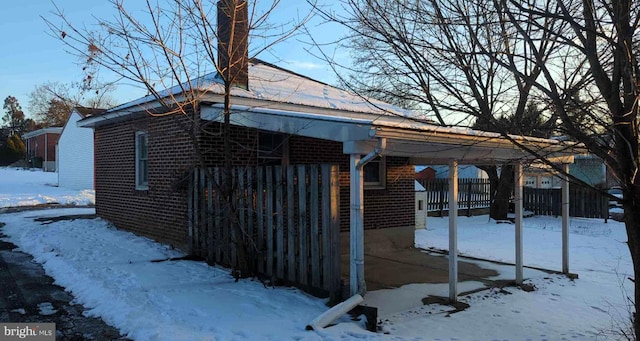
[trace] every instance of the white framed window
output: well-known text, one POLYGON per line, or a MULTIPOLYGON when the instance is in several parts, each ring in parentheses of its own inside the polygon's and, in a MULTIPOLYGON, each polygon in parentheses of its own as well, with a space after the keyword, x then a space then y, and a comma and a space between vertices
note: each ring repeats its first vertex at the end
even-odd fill
POLYGON ((148 190, 148 135, 146 131, 138 131, 135 135, 135 176, 136 190, 148 190))
POLYGON ((386 189, 386 156, 378 156, 366 164, 363 169, 364 173, 364 185, 365 189, 386 189))

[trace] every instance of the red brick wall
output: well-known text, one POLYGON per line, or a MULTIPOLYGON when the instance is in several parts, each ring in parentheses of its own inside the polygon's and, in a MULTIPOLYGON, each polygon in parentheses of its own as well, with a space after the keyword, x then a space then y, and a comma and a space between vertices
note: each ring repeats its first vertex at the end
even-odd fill
MULTIPOLYGON (((391 227, 415 226, 415 218, 414 203, 415 199, 414 174, 414 166, 408 165, 407 158, 388 157, 386 166, 387 176, 386 188, 380 190, 364 189, 364 229, 371 229, 391 227)), ((343 154, 342 143, 338 142, 296 136, 292 136, 289 141, 290 159, 290 164, 330 163, 340 165, 340 207, 341 229, 348 230, 350 215, 350 182, 349 155, 343 154)))
POLYGON ((26 140, 25 143, 30 148, 27 151, 27 155, 30 157, 41 157, 45 161, 56 161, 56 154, 55 147, 59 139, 60 134, 45 133, 28 139, 28 145, 26 140), (45 156, 45 143, 46 145, 46 159, 45 156))
POLYGON ((189 135, 185 130, 189 122, 184 116, 174 115, 162 117, 151 117, 123 123, 96 128, 95 132, 96 192, 96 210, 98 215, 114 223, 117 227, 183 248, 187 241, 187 215, 186 186, 180 188, 179 180, 183 178, 188 170, 193 164, 193 150, 189 135), (141 130, 148 130, 148 156, 149 174, 147 191, 139 191, 135 189, 135 132, 141 130))
MULTIPOLYGON (((190 168, 197 164, 188 131, 189 123, 184 116, 175 115, 162 117, 150 117, 124 123, 96 128, 96 214, 112 222, 118 227, 182 248, 186 247, 188 226, 186 217, 187 211, 186 184, 180 187, 179 182, 190 168), (149 187, 147 191, 135 191, 135 131, 148 130, 149 187)), ((387 157, 387 187, 383 190, 365 190, 365 228, 414 226, 414 171, 405 158, 387 157)), ((337 142, 294 136, 289 141, 289 164, 333 163, 339 165, 341 180, 341 224, 343 229, 349 229, 349 155, 342 154, 342 144, 337 142)), ((257 130, 235 127, 231 131, 233 142, 233 165, 254 165, 257 161, 257 130)), ((199 143, 206 163, 211 166, 222 165, 222 139, 214 134, 206 134, 199 137, 199 143)), ((209 132, 220 128, 216 123, 208 127, 209 132)))

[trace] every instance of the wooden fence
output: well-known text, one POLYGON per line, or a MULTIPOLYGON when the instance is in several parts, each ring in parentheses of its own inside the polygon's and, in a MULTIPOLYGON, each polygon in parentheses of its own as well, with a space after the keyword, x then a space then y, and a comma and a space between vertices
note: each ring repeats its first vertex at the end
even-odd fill
POLYGON ((224 179, 222 168, 195 169, 190 180, 188 205, 190 246, 193 254, 204 257, 208 262, 236 268, 243 256, 258 273, 280 283, 297 286, 315 293, 334 295, 340 291, 340 265, 339 174, 338 166, 324 165, 312 165, 234 168, 230 180, 224 179), (226 181, 231 181, 233 189, 231 203, 227 205, 217 188, 226 181), (239 249, 237 245, 241 237, 246 248, 239 249))
MULTIPOLYGON (((569 185, 569 212, 570 216, 574 217, 597 218, 608 219, 608 198, 598 190, 573 184, 569 185)), ((523 207, 537 215, 546 215, 559 216, 562 214, 561 209, 562 200, 561 195, 561 189, 547 189, 531 188, 525 187, 523 193, 523 207)))
MULTIPOLYGON (((470 211, 471 209, 489 207, 492 201, 490 189, 490 184, 488 179, 461 178, 458 181, 458 206, 460 210, 466 209, 470 211)), ((427 198, 426 207, 428 211, 438 211, 442 212, 448 209, 449 201, 449 196, 448 192, 449 186, 449 179, 436 179, 434 180, 417 180, 426 188, 427 198)))
MULTIPOLYGON (((588 187, 570 184, 570 216, 575 217, 598 218, 608 219, 608 198, 598 191, 588 187)), ((460 214, 464 214, 465 209, 470 216, 470 210, 476 208, 490 207, 493 198, 490 192, 490 184, 488 179, 474 179, 460 178, 458 184, 459 188, 458 201, 460 214)), ((523 198, 523 207, 537 215, 548 215, 557 216, 561 215, 561 189, 543 189, 524 187, 523 198)), ((442 212, 448 210, 448 199, 449 179, 436 179, 434 180, 417 180, 425 187, 427 194, 427 211, 438 211, 442 212)))

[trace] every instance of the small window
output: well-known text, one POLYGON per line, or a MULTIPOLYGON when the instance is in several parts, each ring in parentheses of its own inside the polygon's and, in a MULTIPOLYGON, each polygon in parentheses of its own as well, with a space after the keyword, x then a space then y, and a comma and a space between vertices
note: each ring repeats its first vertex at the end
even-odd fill
POLYGON ((136 160, 135 168, 136 180, 136 190, 148 190, 148 138, 147 132, 140 131, 135 134, 136 140, 135 146, 136 160))
POLYGON ((424 209, 424 200, 418 200, 418 209, 419 211, 423 211, 424 209))
POLYGON ((282 134, 259 131, 258 140, 258 166, 265 166, 286 165, 288 160, 288 140, 286 135, 282 134))
POLYGON ((379 156, 368 162, 364 167, 364 181, 365 189, 384 189, 386 185, 386 158, 383 156, 379 156))

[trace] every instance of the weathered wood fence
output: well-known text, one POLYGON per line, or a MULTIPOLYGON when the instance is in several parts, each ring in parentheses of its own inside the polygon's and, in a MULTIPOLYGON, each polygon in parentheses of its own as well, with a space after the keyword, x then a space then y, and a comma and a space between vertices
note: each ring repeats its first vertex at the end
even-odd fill
MULTIPOLYGON (((570 216, 575 217, 598 218, 608 219, 608 198, 597 190, 575 184, 570 184, 570 216)), ((458 183, 459 189, 458 202, 460 214, 464 214, 464 210, 470 210, 474 208, 490 207, 493 198, 490 192, 490 184, 488 179, 472 179, 460 178, 458 183)), ((561 215, 561 189, 545 189, 524 187, 523 198, 523 207, 537 215, 548 215, 557 216, 561 215)), ((442 212, 448 210, 448 199, 449 179, 436 179, 434 180, 417 180, 425 187, 427 194, 427 211, 438 211, 442 212)))
MULTIPOLYGON (((569 214, 573 217, 598 218, 608 219, 608 198, 599 191, 588 187, 580 186, 572 183, 569 187, 569 214)), ((523 193, 523 207, 537 215, 545 215, 560 216, 562 200, 561 195, 561 189, 556 188, 550 189, 531 188, 525 187, 523 193)))
MULTIPOLYGON (((458 181, 458 201, 459 209, 463 210, 465 209, 470 210, 476 208, 490 207, 492 199, 490 189, 490 184, 488 179, 460 178, 458 181)), ((427 200, 426 207, 428 211, 438 211, 442 212, 448 209, 449 201, 448 187, 449 189, 449 179, 436 179, 434 180, 417 180, 425 187, 427 194, 427 200)))
POLYGON ((190 246, 193 254, 205 258, 208 262, 236 268, 244 255, 255 271, 277 282, 296 286, 321 294, 336 294, 340 289, 340 266, 339 171, 337 165, 311 165, 233 168, 231 179, 225 179, 223 168, 195 169, 190 180, 188 205, 190 246), (233 190, 231 202, 227 204, 218 189, 226 181, 231 181, 233 190), (242 250, 237 247, 241 239, 245 246, 242 250))

